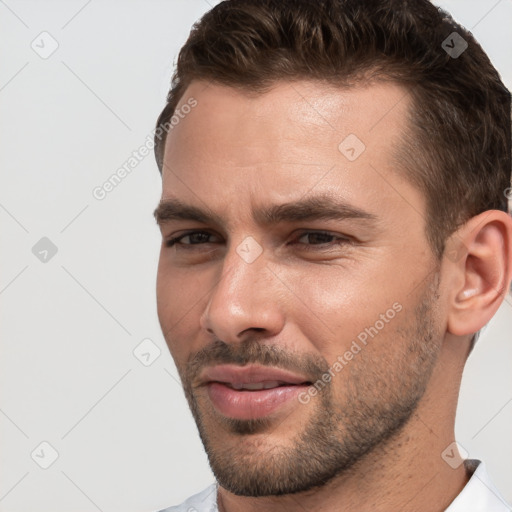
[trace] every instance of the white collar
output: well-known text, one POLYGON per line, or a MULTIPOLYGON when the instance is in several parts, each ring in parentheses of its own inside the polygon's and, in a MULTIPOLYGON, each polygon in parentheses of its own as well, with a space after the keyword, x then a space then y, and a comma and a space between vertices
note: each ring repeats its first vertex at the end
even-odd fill
POLYGON ((511 508, 505 501, 491 481, 486 469, 485 463, 478 460, 471 459, 466 461, 466 466, 474 470, 473 474, 468 482, 461 492, 444 512, 511 512, 511 508))

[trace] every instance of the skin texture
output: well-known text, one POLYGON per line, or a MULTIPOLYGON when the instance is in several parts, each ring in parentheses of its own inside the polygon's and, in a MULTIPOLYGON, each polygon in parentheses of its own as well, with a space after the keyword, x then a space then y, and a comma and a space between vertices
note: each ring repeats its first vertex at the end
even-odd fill
POLYGON ((183 382, 185 392, 218 483, 220 511, 339 510, 341 502, 345 511, 445 510, 469 479, 463 464, 453 470, 440 455, 454 440, 455 411, 463 366, 469 352, 471 334, 483 327, 498 309, 511 278, 510 261, 511 220, 504 212, 490 211, 473 218, 447 241, 451 257, 437 262, 425 237, 425 195, 406 181, 392 159, 393 150, 406 126, 406 114, 411 105, 406 90, 395 84, 378 82, 343 90, 310 81, 280 82, 263 95, 251 95, 232 88, 198 81, 191 84, 177 108, 193 96, 198 105, 169 132, 165 149, 162 200, 174 198, 217 214, 219 221, 168 220, 157 214, 163 237, 157 280, 158 313, 162 330, 183 382), (292 402, 261 421, 227 419, 214 408, 204 388, 197 385, 199 373, 208 364, 258 362, 302 372, 312 383, 347 352, 364 329, 374 325, 395 303, 401 307, 309 403, 292 402), (286 222, 263 227, 252 218, 251 209, 313 197, 325 194, 372 214, 373 221, 352 218, 286 222), (337 147, 350 134, 356 134, 367 148, 352 162, 337 147), (249 264, 236 250, 251 236, 264 251, 249 264), (191 230, 207 231, 182 240, 182 245, 166 247, 165 241, 191 230))

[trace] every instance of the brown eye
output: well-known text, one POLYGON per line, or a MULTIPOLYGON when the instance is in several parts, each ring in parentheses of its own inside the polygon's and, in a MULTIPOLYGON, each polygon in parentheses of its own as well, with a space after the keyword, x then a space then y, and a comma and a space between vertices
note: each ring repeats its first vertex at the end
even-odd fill
POLYGON ((306 250, 314 250, 316 245, 319 249, 330 248, 336 245, 341 245, 346 244, 351 242, 349 238, 341 236, 336 235, 328 232, 312 231, 307 231, 309 232, 304 232, 298 237, 298 241, 305 238, 311 243, 304 243, 300 242, 300 245, 303 245, 306 250))
POLYGON ((188 249, 192 246, 197 245, 202 245, 206 242, 209 237, 214 236, 210 233, 205 231, 191 231, 165 241, 165 247, 172 247, 174 246, 182 248, 188 249), (182 240, 187 239, 185 238, 190 238, 190 243, 183 243, 182 240))

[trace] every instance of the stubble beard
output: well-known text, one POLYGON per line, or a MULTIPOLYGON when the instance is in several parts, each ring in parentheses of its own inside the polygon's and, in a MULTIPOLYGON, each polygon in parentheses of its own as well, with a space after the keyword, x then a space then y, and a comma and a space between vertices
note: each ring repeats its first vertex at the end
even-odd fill
MULTIPOLYGON (((223 417, 214 411, 204 394, 199 399, 190 383, 190 372, 179 368, 187 399, 208 457, 212 471, 221 486, 236 495, 258 497, 299 493, 322 486, 345 473, 375 449, 388 443, 402 430, 417 408, 426 388, 436 362, 441 343, 441 333, 436 331, 434 310, 437 290, 429 287, 429 291, 422 297, 409 324, 395 329, 392 337, 371 340, 368 345, 306 405, 299 404, 309 416, 305 427, 293 436, 287 436, 286 444, 279 445, 272 437, 272 432, 280 425, 269 419, 240 420, 223 417), (373 352, 370 343, 393 343, 398 337, 403 348, 399 353, 390 348, 390 354, 383 365, 382 352, 373 352), (343 390, 344 398, 343 403, 337 403, 333 391, 336 384, 343 390)), ((240 344, 236 349, 219 341, 209 356, 219 362, 278 364, 284 356, 275 348, 257 343, 240 344)), ((301 367, 308 370, 310 375, 322 375, 330 367, 324 358, 309 356, 301 358, 301 367)))

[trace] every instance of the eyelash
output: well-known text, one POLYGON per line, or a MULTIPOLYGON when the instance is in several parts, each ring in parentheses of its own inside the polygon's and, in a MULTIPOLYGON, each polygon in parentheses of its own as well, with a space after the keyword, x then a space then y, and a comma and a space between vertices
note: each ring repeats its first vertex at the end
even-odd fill
MULTIPOLYGON (((197 234, 203 234, 213 236, 213 234, 206 231, 197 230, 185 233, 177 237, 172 238, 165 241, 165 246, 169 248, 175 246, 187 250, 191 250, 193 246, 205 245, 201 243, 189 244, 185 244, 179 243, 183 238, 197 234)), ((298 238, 299 239, 306 235, 312 234, 319 235, 324 235, 329 237, 336 238, 335 245, 343 245, 350 244, 351 240, 346 237, 340 237, 328 232, 320 231, 303 231, 298 238)), ((314 247, 325 248, 325 244, 332 244, 329 242, 318 244, 303 244, 307 250, 314 250, 314 247)))

